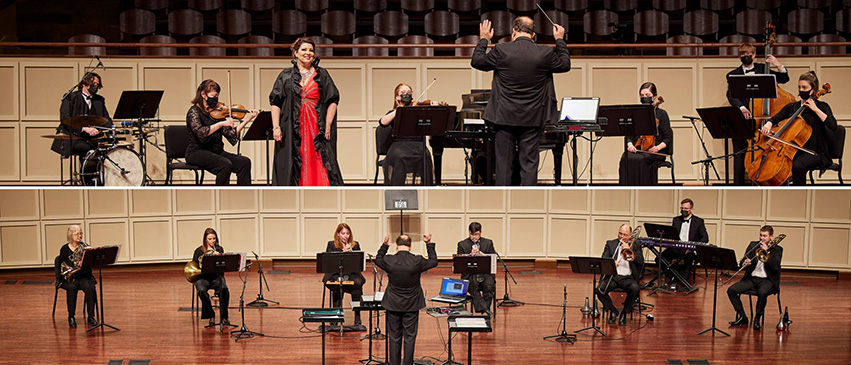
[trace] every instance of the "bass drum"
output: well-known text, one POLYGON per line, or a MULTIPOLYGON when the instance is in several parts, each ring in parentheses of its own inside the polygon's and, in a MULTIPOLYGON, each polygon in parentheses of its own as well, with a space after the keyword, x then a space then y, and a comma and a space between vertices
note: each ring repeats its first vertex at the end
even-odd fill
POLYGON ((106 150, 92 151, 84 158, 80 175, 84 186, 140 186, 144 183, 146 174, 145 169, 138 154, 134 151, 125 147, 118 147, 106 150))

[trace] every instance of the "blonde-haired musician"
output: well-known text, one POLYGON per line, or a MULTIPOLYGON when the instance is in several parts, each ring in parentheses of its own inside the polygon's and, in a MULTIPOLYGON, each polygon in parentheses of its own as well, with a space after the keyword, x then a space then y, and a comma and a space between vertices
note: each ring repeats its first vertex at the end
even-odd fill
POLYGON ((85 293, 85 301, 88 318, 87 322, 90 326, 94 326, 98 324, 95 315, 96 291, 95 289, 96 281, 92 273, 91 269, 80 269, 72 274, 66 279, 62 271, 63 267, 68 268, 76 268, 80 263, 81 254, 84 247, 89 247, 86 243, 82 241, 83 235, 83 229, 78 225, 70 225, 66 232, 67 243, 60 248, 56 270, 56 278, 62 288, 66 290, 66 297, 69 325, 72 329, 77 327, 75 317, 78 291, 81 290, 85 293))

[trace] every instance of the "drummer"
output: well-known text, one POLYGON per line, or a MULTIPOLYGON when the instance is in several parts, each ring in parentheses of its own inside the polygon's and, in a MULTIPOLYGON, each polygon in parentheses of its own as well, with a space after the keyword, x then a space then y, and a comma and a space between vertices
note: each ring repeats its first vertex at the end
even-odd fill
POLYGON ((106 120, 96 118, 90 121, 103 127, 112 128, 112 121, 105 105, 105 98, 97 93, 103 86, 101 78, 97 73, 88 73, 80 82, 78 90, 67 95, 62 101, 60 109, 60 124, 56 129, 57 134, 73 135, 74 140, 72 145, 71 140, 61 139, 54 140, 51 150, 65 157, 72 155, 84 156, 97 146, 89 141, 102 132, 94 126, 80 126, 70 122, 71 117, 85 115, 102 117, 106 120))

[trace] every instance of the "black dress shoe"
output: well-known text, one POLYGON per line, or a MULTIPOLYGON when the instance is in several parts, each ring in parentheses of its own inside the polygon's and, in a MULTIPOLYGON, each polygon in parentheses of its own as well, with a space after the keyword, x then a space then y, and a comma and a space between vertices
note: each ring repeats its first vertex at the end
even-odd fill
POLYGON ((88 317, 87 322, 89 326, 96 326, 98 324, 97 320, 93 317, 88 317))
POLYGON ((216 325, 215 318, 210 318, 209 323, 210 326, 212 326, 216 325))
POLYGON ((730 326, 734 326, 747 325, 748 323, 748 318, 744 316, 737 316, 736 320, 728 322, 730 326))
POLYGON ((229 326, 231 326, 231 324, 227 318, 223 319, 222 320, 222 325, 229 326))
POLYGON ((618 321, 618 325, 621 326, 625 326, 626 324, 626 320, 627 314, 626 312, 622 312, 619 317, 618 321))
POLYGON ((753 322, 753 329, 756 331, 760 331, 761 329, 761 323, 760 325, 761 320, 757 317, 756 317, 753 322))
POLYGON ((618 311, 616 310, 612 310, 609 315, 608 322, 608 323, 612 323, 612 324, 616 322, 618 317, 618 311))
POLYGON ((76 328, 77 326, 76 321, 74 317, 69 317, 68 319, 69 327, 72 328, 76 328))

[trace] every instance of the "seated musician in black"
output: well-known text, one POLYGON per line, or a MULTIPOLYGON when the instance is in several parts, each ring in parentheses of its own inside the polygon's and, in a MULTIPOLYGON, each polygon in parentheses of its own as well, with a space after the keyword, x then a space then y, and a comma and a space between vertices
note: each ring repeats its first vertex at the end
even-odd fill
MULTIPOLYGON (((62 101, 60 109, 60 122, 72 117, 83 115, 93 115, 108 118, 108 123, 102 127, 112 127, 112 121, 105 105, 105 98, 97 94, 99 89, 103 88, 101 77, 96 73, 90 73, 81 80, 78 90, 67 95, 62 101)), ((64 124, 60 123, 56 130, 57 134, 73 135, 74 140, 72 145, 71 140, 55 139, 50 149, 64 157, 75 155, 83 157, 90 151, 95 149, 96 145, 91 143, 90 139, 102 133, 94 127, 70 128, 64 124)))
POLYGON ((431 185, 433 180, 433 163, 431 153, 425 145, 423 137, 392 137, 393 125, 396 115, 396 109, 401 106, 410 106, 413 102, 412 88, 408 84, 400 83, 394 90, 394 108, 379 120, 376 142, 380 147, 389 145, 383 167, 385 185, 399 186, 404 185, 409 172, 419 174, 426 185, 431 185), (426 172, 423 174, 424 166, 426 172))
MULTIPOLYGON (((653 153, 660 153, 669 155, 673 154, 673 133, 667 112, 657 106, 655 110, 655 116, 658 121, 656 129, 654 145, 645 151, 651 153, 644 153, 639 151, 638 141, 641 136, 625 136, 626 150, 621 157, 619 169, 619 185, 637 186, 656 185, 658 181, 658 164, 667 158, 653 153)), ((656 85, 650 81, 640 85, 639 95, 642 104, 654 104, 658 96, 656 85)))
MULTIPOLYGON (((700 242, 709 243, 709 237, 703 219, 693 214, 694 201, 689 198, 686 198, 681 201, 681 214, 672 218, 672 225, 678 232, 680 241, 700 242)), ((680 248, 668 247, 660 254, 670 264, 674 266, 665 272, 668 277, 670 282, 674 282, 674 276, 672 270, 677 270, 676 266, 677 262, 683 262, 682 270, 678 271, 684 279, 688 280, 689 275, 697 258, 696 252, 680 248)))
POLYGON ((615 276, 606 275, 601 278, 596 291, 598 299, 602 302, 604 310, 610 312, 608 323, 615 323, 616 317, 619 325, 626 325, 626 315, 632 312, 634 303, 640 292, 639 281, 642 275, 642 270, 644 263, 642 251, 639 246, 633 247, 634 257, 633 261, 626 261, 622 255, 622 251, 629 248, 628 243, 632 235, 632 230, 630 224, 624 224, 620 226, 617 239, 607 241, 601 257, 615 259, 617 272, 615 276), (608 293, 616 287, 624 290, 626 294, 623 311, 619 314, 608 293))
MULTIPOLYGON (((468 292, 472 297, 474 310, 479 313, 485 313, 489 316, 493 315, 490 309, 493 303, 495 295, 495 275, 491 274, 462 274, 461 278, 469 281, 468 292)), ((493 241, 481 236, 482 225, 477 222, 471 222, 469 226, 469 237, 457 243, 457 254, 462 255, 473 255, 496 254, 493 241)))
MULTIPOLYGON (((341 279, 339 273, 326 273, 322 280, 326 287, 331 290, 332 300, 332 307, 338 308, 342 308, 343 293, 350 293, 352 301, 362 301, 363 286, 366 280, 361 272, 351 272, 349 273, 343 273, 342 281, 353 281, 354 285, 343 285, 341 292, 338 285, 329 285, 328 282, 335 282, 340 283, 341 279)), ((336 227, 333 241, 328 241, 325 252, 345 252, 362 251, 358 242, 353 239, 353 235, 349 225, 345 223, 341 223, 336 227)), ((358 330, 367 330, 362 326, 360 311, 354 312, 355 320, 354 324, 358 330)))
POLYGON ((257 116, 258 111, 253 110, 246 114, 246 118, 237 124, 229 117, 222 120, 215 120, 210 114, 218 105, 221 88, 214 80, 208 79, 202 82, 197 89, 195 97, 192 101, 192 107, 187 111, 186 122, 189 132, 189 141, 186 151, 186 162, 197 166, 216 175, 216 185, 228 185, 231 173, 237 174, 237 185, 250 185, 251 179, 251 162, 249 158, 224 151, 223 136, 234 146, 239 140, 240 134, 247 124, 257 116))
POLYGON ((736 313, 736 319, 728 323, 732 326, 747 325, 748 321, 740 296, 744 291, 755 290, 757 294, 757 302, 753 322, 753 330, 760 330, 762 318, 769 294, 776 293, 779 289, 780 276, 783 248, 778 245, 768 251, 768 245, 773 238, 774 228, 767 225, 760 228, 759 241, 753 241, 749 243, 745 252, 749 252, 748 256, 743 258, 739 265, 747 267, 743 277, 739 282, 730 286, 727 291, 728 297, 736 313), (763 262, 755 259, 755 252, 758 246, 768 252, 768 262, 763 262))
POLYGON ((829 153, 829 133, 837 129, 837 122, 829 105, 814 98, 820 86, 818 78, 814 72, 810 71, 803 74, 799 77, 798 85, 800 101, 793 102, 786 105, 775 115, 770 118, 761 128, 761 132, 766 135, 771 134, 771 128, 784 120, 790 118, 802 105, 806 107, 799 116, 812 128, 812 134, 807 142, 802 147, 817 152, 815 156, 800 150, 794 155, 792 169, 792 185, 805 185, 807 171, 815 169, 824 169, 832 164, 832 157, 829 153))
POLYGON ((99 324, 95 318, 95 305, 97 298, 96 290, 95 289, 96 281, 90 268, 80 269, 72 274, 66 279, 62 271, 76 268, 79 263, 84 247, 89 247, 86 243, 82 241, 83 233, 82 228, 78 225, 70 225, 66 233, 67 243, 60 248, 59 259, 59 267, 56 268, 57 272, 57 279, 60 283, 61 287, 66 290, 66 297, 69 325, 72 329, 77 327, 75 317, 78 291, 81 290, 85 293, 85 302, 87 314, 87 322, 91 327, 99 324))
MULTIPOLYGON (((210 320, 209 325, 215 325, 215 313, 212 307, 212 303, 208 290, 213 289, 217 291, 219 296, 219 307, 221 322, 224 325, 230 325, 228 314, 229 296, 229 290, 223 273, 211 273, 209 274, 200 274, 194 285, 201 303, 201 318, 210 320)), ((204 255, 209 254, 220 254, 224 253, 224 249, 220 246, 216 231, 212 228, 207 228, 204 233, 204 238, 201 245, 195 251, 192 259, 200 264, 204 255)))

